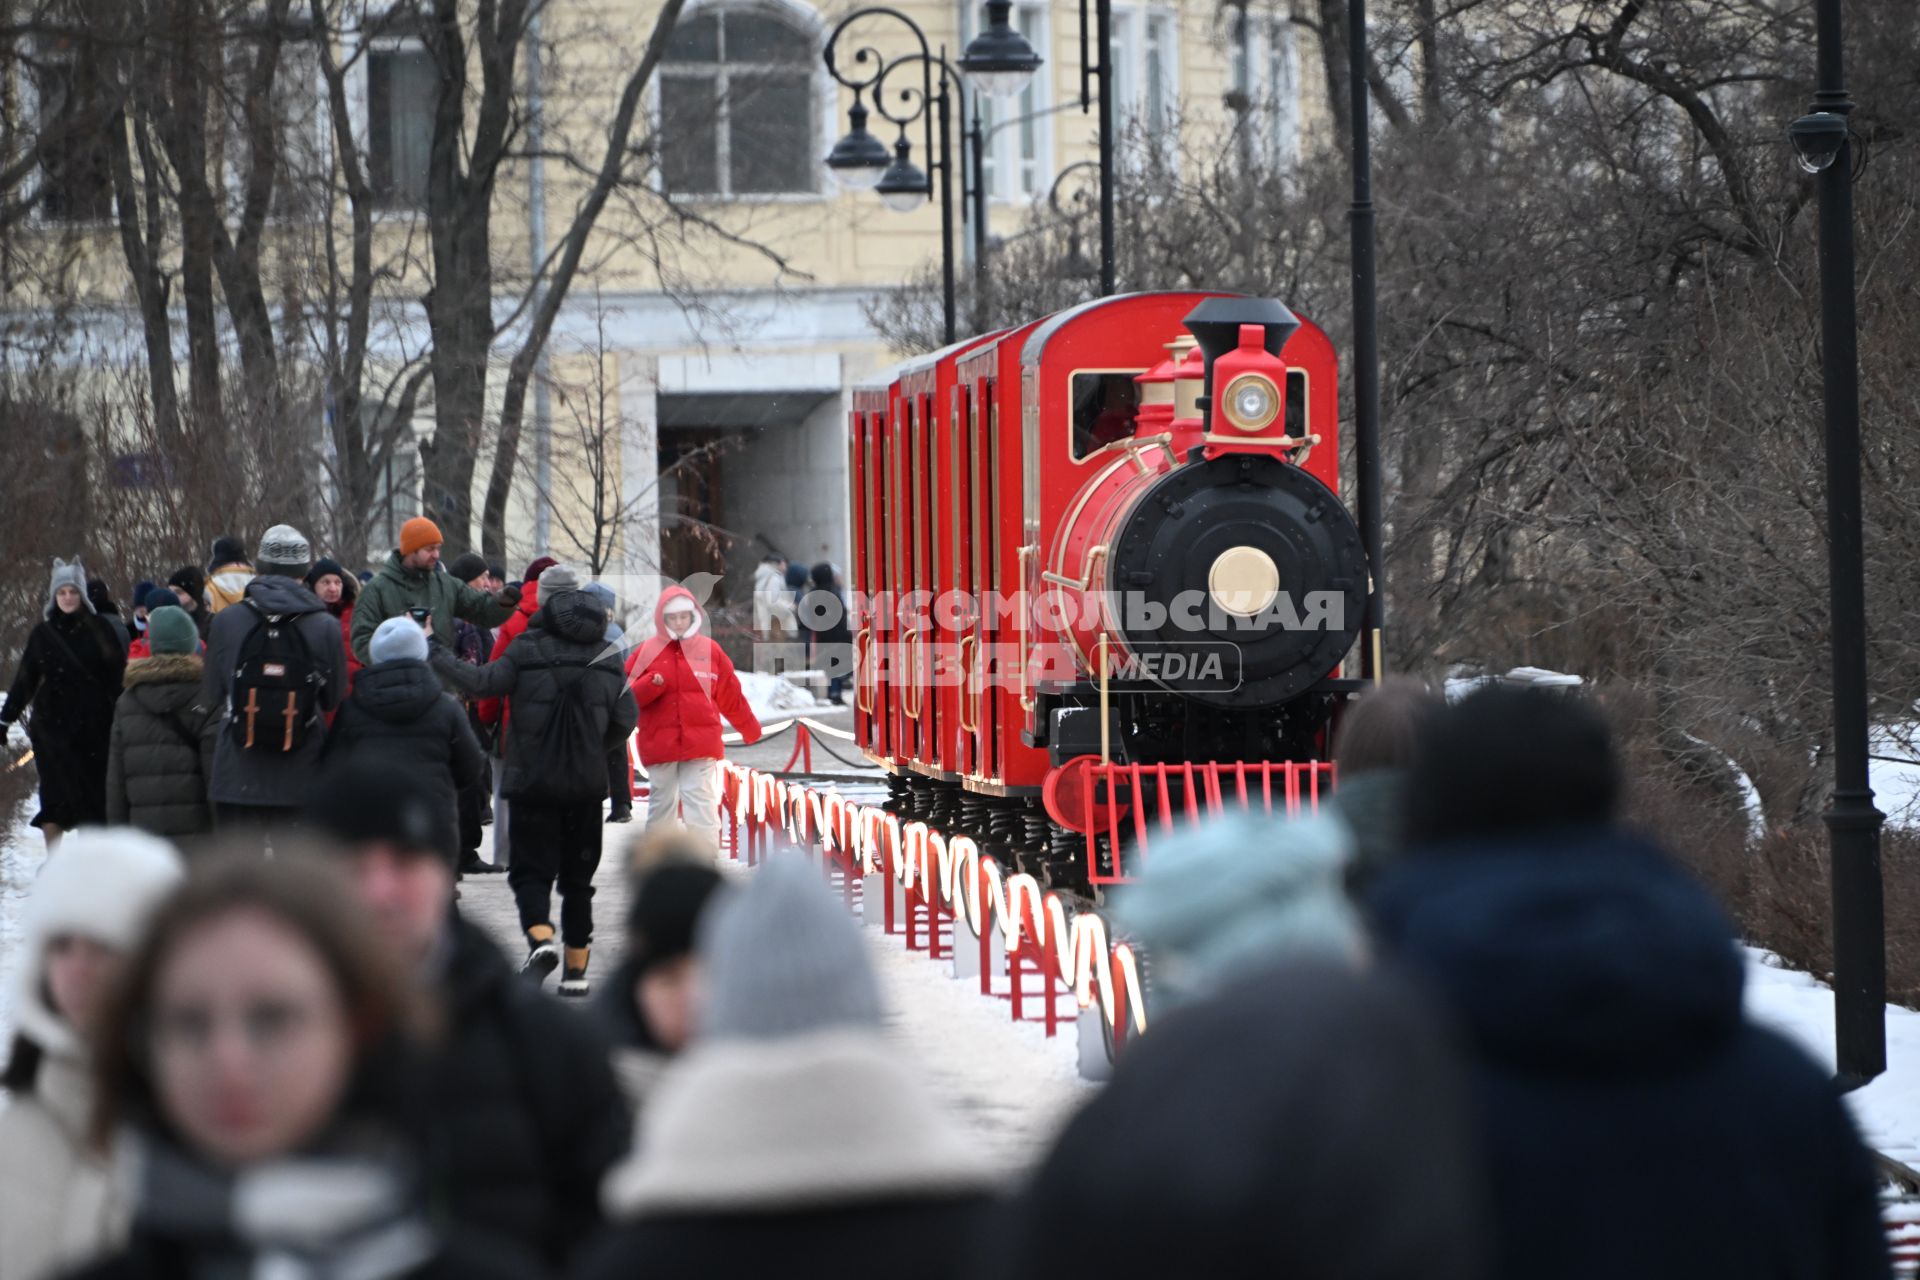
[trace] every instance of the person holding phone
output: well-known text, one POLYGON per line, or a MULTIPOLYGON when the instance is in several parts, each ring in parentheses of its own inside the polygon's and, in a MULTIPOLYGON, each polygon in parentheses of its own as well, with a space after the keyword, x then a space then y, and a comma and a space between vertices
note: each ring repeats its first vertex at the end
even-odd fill
POLYGON ((353 619, 351 649, 364 664, 370 661, 366 648, 381 623, 416 609, 427 611, 433 637, 450 650, 456 645, 455 621, 463 619, 483 628, 497 627, 514 615, 522 593, 519 584, 507 584, 494 594, 483 593, 440 567, 443 538, 436 524, 424 517, 414 517, 402 526, 398 545, 362 591, 353 619))

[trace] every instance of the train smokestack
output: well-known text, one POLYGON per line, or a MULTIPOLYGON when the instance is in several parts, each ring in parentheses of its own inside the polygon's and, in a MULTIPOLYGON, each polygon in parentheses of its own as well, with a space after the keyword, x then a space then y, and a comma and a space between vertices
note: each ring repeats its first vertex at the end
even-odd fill
POLYGON ((1285 305, 1276 300, 1238 297, 1215 297, 1202 302, 1184 321, 1185 327, 1193 334, 1205 356, 1206 388, 1202 404, 1202 416, 1210 430, 1214 393, 1213 368, 1217 357, 1238 348, 1241 326, 1258 325, 1265 329, 1264 349, 1276 358, 1301 322, 1285 305))

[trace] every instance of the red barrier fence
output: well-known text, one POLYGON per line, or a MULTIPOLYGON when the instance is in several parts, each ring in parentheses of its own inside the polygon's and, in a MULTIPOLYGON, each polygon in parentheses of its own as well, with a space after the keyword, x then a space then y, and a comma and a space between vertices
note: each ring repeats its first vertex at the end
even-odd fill
POLYGON ((786 781, 772 774, 723 762, 723 798, 735 857, 755 866, 765 858, 777 833, 809 852, 817 847, 829 882, 836 880, 850 905, 855 880, 877 875, 884 890, 879 905, 866 898, 864 911, 880 910, 882 927, 934 959, 949 959, 957 946, 978 947, 981 993, 1007 998, 1013 1019, 1040 1021, 1050 1036, 1073 1014, 1062 1015, 1058 1001, 1071 995, 1075 1010, 1098 1007, 1117 1051, 1130 1032, 1144 1032, 1147 1022, 1138 959, 1128 943, 1111 944, 1105 921, 1091 909, 1069 913, 1065 900, 1024 873, 1009 875, 967 835, 948 836, 918 821, 905 821, 878 806, 849 801, 841 794, 786 781), (993 990, 996 940, 1006 958, 1007 991, 993 990))

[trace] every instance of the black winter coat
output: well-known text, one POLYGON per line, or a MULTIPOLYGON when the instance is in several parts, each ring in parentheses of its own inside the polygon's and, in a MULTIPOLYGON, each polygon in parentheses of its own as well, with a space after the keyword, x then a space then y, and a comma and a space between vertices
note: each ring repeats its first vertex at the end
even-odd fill
POLYGON ((455 920, 441 989, 447 1026, 433 1081, 428 1168, 429 1202, 451 1214, 443 1233, 480 1239, 495 1233, 532 1252, 559 1271, 601 1222, 599 1187, 604 1174, 629 1146, 630 1121, 607 1062, 607 1048, 584 1018, 561 1008, 517 975, 492 941, 469 923, 455 920))
POLYGON ((1742 1019, 1743 960, 1729 923, 1709 895, 1658 850, 1619 830, 1587 828, 1503 843, 1417 851, 1379 881, 1374 904, 1384 946, 1449 1002, 1468 1033, 1491 1198, 1495 1280, 1552 1275, 1558 1280, 1850 1280, 1890 1275, 1871 1161, 1827 1075, 1793 1044, 1742 1019))
POLYGON ((112 732, 107 789, 107 819, 171 838, 203 834, 213 829, 207 792, 220 720, 203 696, 204 667, 199 656, 167 654, 134 661, 126 668, 125 689, 117 704, 112 732))
POLYGON ((328 736, 323 759, 373 759, 416 780, 432 802, 436 816, 434 845, 452 865, 458 862, 460 845, 456 799, 458 790, 479 780, 485 759, 464 712, 445 692, 424 661, 400 660, 363 668, 354 678, 353 691, 340 708, 328 736))
POLYGON ((450 685, 471 697, 512 697, 512 712, 508 726, 501 794, 511 800, 532 800, 564 791, 579 800, 607 798, 606 752, 624 743, 637 725, 638 709, 626 682, 620 651, 605 641, 605 613, 580 592, 563 592, 543 603, 524 633, 514 639, 500 659, 481 668, 464 664, 443 646, 436 645, 432 653, 433 670, 450 685), (586 740, 557 747, 546 739, 563 691, 577 682, 587 715, 586 740), (563 776, 557 771, 568 758, 582 762, 577 776, 563 776))
POLYGON ((55 608, 30 634, 4 708, 0 708, 0 724, 18 721, 31 705, 32 714, 27 723, 40 787, 41 807, 32 825, 54 824, 66 828, 106 820, 105 790, 114 710, 126 664, 126 650, 108 624, 88 609, 66 615, 55 608))

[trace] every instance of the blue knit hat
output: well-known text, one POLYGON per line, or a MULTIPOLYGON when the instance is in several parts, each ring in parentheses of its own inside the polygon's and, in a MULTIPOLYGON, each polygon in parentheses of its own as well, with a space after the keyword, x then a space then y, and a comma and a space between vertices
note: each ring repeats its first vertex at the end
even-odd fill
MULTIPOLYGON (((135 609, 152 607, 147 603, 147 596, 156 589, 155 584, 150 581, 141 581, 135 585, 132 594, 132 604, 135 609)), ((167 594, 169 599, 165 603, 171 603, 173 598, 170 589, 167 594)))
POLYGON ((1145 946, 1153 957, 1156 995, 1178 1004, 1200 999, 1254 968, 1292 954, 1347 962, 1362 954, 1364 930, 1344 890, 1344 871, 1353 849, 1347 828, 1334 817, 1318 815, 1289 821, 1236 814, 1176 833, 1172 838, 1156 842, 1137 881, 1114 895, 1112 917, 1118 928, 1145 946))
POLYGON ((424 661, 428 653, 428 639, 425 630, 406 614, 384 620, 379 626, 368 644, 368 654, 373 663, 408 660, 424 661))

